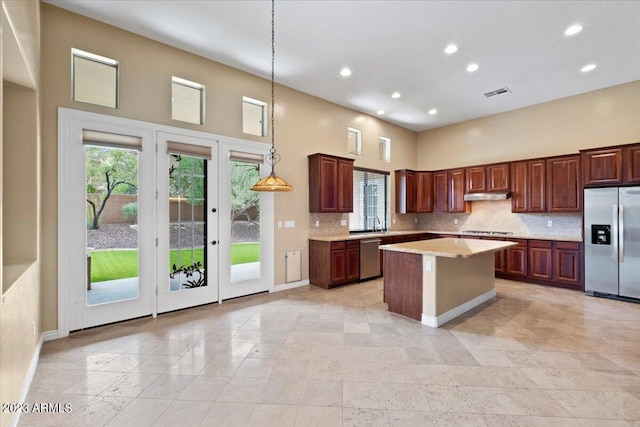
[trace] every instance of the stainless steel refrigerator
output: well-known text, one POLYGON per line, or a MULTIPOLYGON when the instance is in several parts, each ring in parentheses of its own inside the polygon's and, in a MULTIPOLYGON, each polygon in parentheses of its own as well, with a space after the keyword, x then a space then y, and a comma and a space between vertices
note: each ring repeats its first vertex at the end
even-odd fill
POLYGON ((640 299, 640 187, 614 187, 608 188, 584 189, 584 235, 585 257, 585 290, 586 294, 640 299))

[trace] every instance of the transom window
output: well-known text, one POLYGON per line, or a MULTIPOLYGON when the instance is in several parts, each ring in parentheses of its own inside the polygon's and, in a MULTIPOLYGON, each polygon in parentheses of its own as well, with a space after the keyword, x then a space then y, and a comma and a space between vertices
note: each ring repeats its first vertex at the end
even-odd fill
POLYGON ((118 61, 74 48, 72 50, 72 80, 73 100, 114 108, 118 108, 118 61))
POLYGON ((172 79, 172 119, 201 125, 204 124, 205 90, 205 86, 201 84, 173 76, 172 79))
POLYGON ((353 174, 353 212, 349 214, 349 231, 363 231, 388 230, 388 219, 390 218, 389 205, 389 173, 382 171, 374 171, 355 168, 353 174))
POLYGON ((267 105, 265 102, 246 97, 243 97, 243 133, 259 136, 263 137, 267 135, 267 105))
POLYGON ((361 156, 362 154, 362 135, 360 130, 353 128, 348 128, 347 137, 348 135, 348 152, 350 155, 361 156))

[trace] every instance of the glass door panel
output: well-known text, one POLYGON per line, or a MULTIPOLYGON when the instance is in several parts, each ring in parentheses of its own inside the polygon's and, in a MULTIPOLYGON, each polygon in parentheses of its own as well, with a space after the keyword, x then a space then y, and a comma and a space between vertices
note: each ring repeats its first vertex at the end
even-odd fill
POLYGON ((207 209, 206 192, 206 166, 207 160, 201 158, 169 153, 170 166, 169 171, 169 237, 170 292, 178 292, 207 286, 207 277, 205 268, 207 257, 207 239, 205 217, 205 213, 207 209))
POLYGON ((91 306, 138 298, 139 293, 138 194, 138 151, 118 148, 85 145, 86 202, 86 238, 87 244, 86 257, 87 269, 86 292, 86 305, 91 306))
POLYGON ((251 186, 260 179, 259 170, 259 164, 250 162, 230 160, 231 174, 230 184, 231 194, 231 283, 255 279, 261 278, 260 257, 260 193, 251 191, 251 186))

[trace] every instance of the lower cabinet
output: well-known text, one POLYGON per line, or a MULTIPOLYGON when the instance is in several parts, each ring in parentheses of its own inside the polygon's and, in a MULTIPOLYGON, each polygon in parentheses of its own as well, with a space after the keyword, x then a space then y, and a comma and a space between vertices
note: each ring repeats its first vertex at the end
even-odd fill
POLYGON ((309 240, 309 275, 311 284, 325 288, 329 288, 359 281, 360 260, 359 240, 334 241, 332 242, 309 240))
POLYGON ((583 290, 581 258, 582 260, 582 244, 578 242, 534 240, 505 239, 518 242, 518 245, 505 250, 506 266, 503 270, 498 269, 498 259, 496 259, 496 277, 535 283, 552 286, 583 290))

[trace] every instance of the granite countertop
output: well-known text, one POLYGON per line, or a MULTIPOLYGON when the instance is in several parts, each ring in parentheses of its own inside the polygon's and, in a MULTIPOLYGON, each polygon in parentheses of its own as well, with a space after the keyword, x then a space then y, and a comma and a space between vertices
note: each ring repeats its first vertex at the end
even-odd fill
POLYGON ((469 233, 465 233, 461 231, 418 230, 404 230, 400 231, 392 231, 373 233, 356 233, 348 235, 316 236, 308 236, 309 240, 332 242, 334 241, 357 240, 373 238, 378 237, 378 238, 392 236, 396 236, 426 233, 440 235, 450 235, 457 236, 461 235, 469 238, 478 237, 491 237, 509 239, 547 240, 556 241, 583 242, 583 238, 579 237, 548 236, 515 234, 511 235, 498 235, 469 233))
POLYGON ((435 239, 403 243, 384 245, 380 246, 380 249, 385 250, 408 253, 451 258, 466 258, 484 253, 497 251, 509 247, 518 245, 516 242, 472 239, 460 238, 441 238, 435 239))

